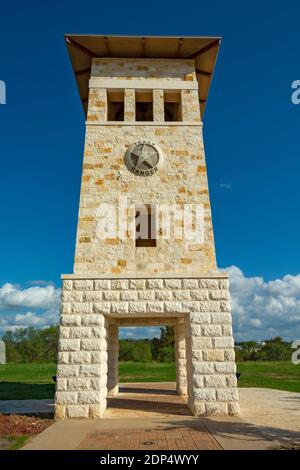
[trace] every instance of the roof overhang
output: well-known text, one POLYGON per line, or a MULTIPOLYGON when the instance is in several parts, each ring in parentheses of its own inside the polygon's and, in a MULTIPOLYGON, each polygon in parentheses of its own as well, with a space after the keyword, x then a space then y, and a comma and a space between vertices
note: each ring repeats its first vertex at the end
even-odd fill
POLYGON ((155 58, 178 59, 191 59, 195 60, 196 75, 198 80, 200 105, 202 117, 204 111, 217 57, 221 39, 220 37, 194 37, 140 36, 114 36, 92 35, 73 35, 67 34, 65 37, 69 54, 71 61, 84 111, 86 112, 88 100, 89 82, 91 72, 92 58, 116 57, 117 58, 155 58))

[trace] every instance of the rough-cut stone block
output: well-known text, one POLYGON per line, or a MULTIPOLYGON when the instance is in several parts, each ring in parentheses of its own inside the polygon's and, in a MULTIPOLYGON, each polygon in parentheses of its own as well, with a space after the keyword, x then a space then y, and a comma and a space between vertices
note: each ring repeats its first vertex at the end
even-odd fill
POLYGON ((81 322, 81 316, 79 315, 62 315, 61 318, 61 325, 66 326, 80 326, 81 322))
POLYGON ((208 388, 196 388, 194 392, 195 400, 206 401, 212 401, 216 399, 216 392, 214 389, 208 388))
POLYGON ((164 302, 164 311, 167 313, 181 313, 183 309, 182 308, 182 302, 176 301, 178 302, 164 302))
POLYGON ((160 291, 155 291, 155 296, 156 300, 161 301, 171 301, 173 297, 172 292, 172 291, 167 290, 164 290, 160 291))
POLYGON ((79 364, 77 365, 86 364, 90 364, 91 362, 91 356, 89 352, 84 351, 80 351, 78 352, 73 352, 69 354, 69 360, 70 364, 79 364))
POLYGON ((214 364, 206 362, 195 362, 193 365, 193 369, 195 374, 203 374, 205 375, 214 373, 214 364))
POLYGON ((232 337, 231 336, 229 337, 218 337, 214 338, 214 347, 217 348, 233 348, 234 346, 234 342, 232 337))
POLYGON ((199 284, 198 284, 200 289, 218 289, 219 287, 219 281, 216 279, 199 279, 199 284))
POLYGON ((93 365, 90 364, 86 365, 81 365, 80 368, 79 375, 83 377, 100 377, 101 375, 101 366, 99 365, 93 365))
POLYGON ((111 310, 110 308, 111 313, 115 313, 120 314, 128 313, 128 303, 126 302, 111 302, 111 310))
POLYGON ((61 404, 73 404, 77 403, 78 394, 77 392, 73 392, 67 391, 69 392, 63 391, 65 392, 56 392, 56 402, 60 403, 61 404))
POLYGON ((99 350, 99 340, 97 339, 82 339, 81 342, 81 350, 84 351, 95 351, 99 350))
POLYGON ((62 352, 67 351, 79 351, 80 349, 80 340, 74 339, 60 339, 58 345, 58 350, 62 352))
POLYGON ((120 300, 123 301, 137 301, 138 299, 138 292, 143 292, 141 291, 137 291, 131 290, 133 291, 128 291, 120 292, 120 300))
POLYGON ((84 292, 83 297, 84 302, 100 302, 102 299, 102 291, 98 291, 92 290, 94 291, 88 291, 84 292))
POLYGON ((92 303, 79 302, 75 302, 71 304, 71 312, 74 314, 91 314, 92 312, 92 303))
POLYGON ((68 386, 70 391, 88 390, 90 387, 90 379, 82 378, 69 378, 68 381, 68 386))
POLYGON ((94 289, 97 290, 109 290, 111 287, 111 281, 109 280, 95 280, 94 283, 94 289))
POLYGON ((78 403, 83 404, 88 404, 99 403, 99 392, 91 391, 83 391, 78 393, 78 403))
POLYGON ((211 323, 216 324, 222 324, 220 325, 227 324, 231 324, 231 315, 228 313, 223 313, 215 312, 217 313, 213 313, 211 317, 211 323))
POLYGON ((181 279, 164 279, 164 288, 172 290, 175 289, 181 289, 182 285, 181 279))
POLYGON ((200 312, 198 313, 192 313, 190 316, 191 325, 192 324, 202 325, 205 324, 210 324, 211 322, 211 314, 209 313, 200 312))
POLYGON ((141 314, 146 312, 146 302, 128 302, 128 313, 139 313, 141 314))
POLYGON ((212 415, 219 416, 217 415, 223 416, 228 414, 228 405, 225 403, 216 402, 212 403, 205 403, 205 408, 207 416, 208 415, 212 415))
POLYGON ((122 290, 127 290, 129 287, 129 281, 125 279, 121 279, 123 280, 112 280, 111 283, 111 289, 122 290))
POLYGON ((190 293, 191 300, 201 301, 205 301, 209 300, 209 291, 205 290, 201 290, 200 289, 196 290, 192 290, 190 293))
POLYGON ((71 327, 70 330, 70 338, 79 338, 77 339, 86 338, 90 338, 91 336, 91 328, 89 327, 71 327))
POLYGON ((182 285, 183 289, 198 289, 198 279, 183 279, 182 281, 182 285))
POLYGON ((89 326, 100 325, 104 325, 104 319, 103 315, 97 314, 93 315, 86 315, 82 316, 81 323, 82 321, 82 326, 89 326))
POLYGON ((73 290, 73 281, 71 280, 64 280, 62 284, 63 286, 63 290, 73 290))
POLYGON ((155 291, 147 290, 139 290, 138 293, 138 299, 144 301, 155 301, 155 291))
POLYGON ((235 402, 233 401, 238 401, 239 397, 238 396, 238 392, 236 388, 225 388, 223 389, 217 390, 217 400, 222 401, 231 402, 229 401, 235 402))
POLYGON ((110 290, 112 291, 104 291, 103 294, 103 300, 106 301, 118 301, 120 296, 120 295, 119 291, 115 290, 116 291, 110 290))
POLYGON ((208 337, 192 337, 191 339, 193 348, 205 349, 209 349, 212 348, 212 339, 208 337))
POLYGON ((216 363, 215 366, 215 370, 217 373, 224 374, 235 374, 236 368, 235 363, 233 362, 224 362, 220 363, 216 363))
POLYGON ((111 303, 109 302, 102 302, 100 303, 94 303, 93 306, 93 313, 95 313, 108 314, 110 311, 111 303))
POLYGON ((188 300, 192 299, 191 298, 191 295, 189 291, 185 290, 174 290, 173 293, 173 297, 175 301, 188 300))
POLYGON ((68 378, 69 377, 77 377, 79 373, 79 366, 75 365, 58 365, 57 372, 57 374, 59 378, 62 377, 68 378))
POLYGON ((78 419, 81 418, 88 418, 89 416, 89 406, 79 405, 68 405, 66 409, 66 413, 68 418, 78 419))
POLYGON ((163 289, 163 280, 161 279, 147 279, 146 282, 146 288, 149 289, 163 289))
POLYGON ((206 375, 205 378, 205 387, 210 388, 219 388, 226 387, 226 377, 223 375, 212 374, 210 375, 206 375))
POLYGON ((92 280, 74 280, 73 283, 73 289, 76 290, 85 291, 89 291, 93 290, 94 286, 93 284, 94 284, 92 280))
POLYGON ((164 311, 164 306, 163 302, 147 302, 146 304, 146 308, 147 312, 152 313, 163 313, 164 311))
POLYGON ((129 282, 129 289, 134 289, 132 290, 139 289, 145 289, 146 283, 147 282, 143 279, 131 279, 129 282))
POLYGON ((220 349, 211 349, 209 350, 204 350, 203 353, 203 360, 206 361, 213 361, 211 362, 218 361, 224 361, 224 351, 220 349))
POLYGON ((228 414, 231 415, 235 416, 239 415, 240 410, 239 403, 237 402, 231 402, 233 403, 228 403, 228 414))
POLYGON ((210 337, 217 336, 221 336, 222 334, 222 327, 219 325, 203 325, 201 331, 202 329, 202 335, 205 336, 212 336, 210 337))

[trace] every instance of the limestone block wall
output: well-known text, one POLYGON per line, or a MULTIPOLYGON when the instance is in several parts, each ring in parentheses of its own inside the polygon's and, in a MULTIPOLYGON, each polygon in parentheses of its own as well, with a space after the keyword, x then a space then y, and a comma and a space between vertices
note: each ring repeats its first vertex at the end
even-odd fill
MULTIPOLYGON (((102 416, 106 406, 107 386, 107 372, 110 384, 114 371, 109 362, 107 367, 107 343, 110 319, 135 319, 137 327, 140 319, 159 317, 160 319, 174 317, 185 323, 187 378, 189 405, 195 415, 216 414, 236 414, 238 410, 233 343, 231 324, 230 303, 227 279, 223 277, 207 278, 172 278, 76 279, 76 275, 70 275, 63 283, 56 400, 56 417, 62 418, 102 416)), ((181 342, 183 333, 181 329, 181 342)))
MULTIPOLYGON (((193 60, 128 59, 106 58, 108 59, 93 59, 92 72, 92 79, 110 80, 112 84, 121 82, 124 86, 125 105, 124 122, 107 122, 107 89, 94 85, 90 88, 81 188, 74 266, 74 273, 100 274, 169 273, 210 273, 216 271, 216 261, 206 168, 199 103, 198 89, 185 89, 192 84, 198 87, 195 72, 195 64, 193 60), (169 238, 158 237, 156 249, 145 247, 136 249, 134 239, 124 237, 108 237, 100 238, 98 229, 99 217, 98 207, 103 203, 110 204, 119 209, 119 196, 127 199, 127 203, 133 207, 140 204, 165 205, 175 205, 179 208, 183 208, 185 204, 202 204, 204 208, 204 243, 193 243, 173 235, 169 238), (140 140, 153 142, 161 148, 164 156, 164 164, 154 175, 144 178, 130 173, 124 163, 124 155, 129 146, 140 140), (129 86, 133 81, 141 83, 141 87, 153 84, 153 101, 154 119, 152 123, 135 121, 135 89, 129 86), (171 85, 180 90, 183 122, 164 123, 164 88, 171 85)), ((134 222, 134 209, 126 214, 128 226, 134 222)), ((182 222, 173 219, 171 223, 179 229, 182 222)))

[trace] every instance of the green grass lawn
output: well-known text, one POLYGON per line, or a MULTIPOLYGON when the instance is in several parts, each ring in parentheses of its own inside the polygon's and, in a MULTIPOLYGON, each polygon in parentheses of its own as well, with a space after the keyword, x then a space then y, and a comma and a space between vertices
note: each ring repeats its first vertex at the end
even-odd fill
MULTIPOLYGON (((36 363, 19 364, 9 363, 5 365, 0 365, 0 400, 19 399, 34 399, 53 398, 55 387, 51 377, 56 374, 56 364, 36 363)), ((261 387, 300 392, 300 366, 296 366, 289 362, 245 362, 238 364, 238 371, 242 373, 241 377, 238 383, 240 387, 261 387)), ((158 363, 154 362, 148 363, 120 362, 120 381, 124 382, 171 381, 175 381, 175 365, 168 363, 158 363)))

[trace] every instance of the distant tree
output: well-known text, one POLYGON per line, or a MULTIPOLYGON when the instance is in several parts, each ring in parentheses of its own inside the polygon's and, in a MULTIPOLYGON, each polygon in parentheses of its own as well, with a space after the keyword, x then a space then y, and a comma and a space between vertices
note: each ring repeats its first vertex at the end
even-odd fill
POLYGON ((167 346, 165 347, 164 347, 159 350, 159 354, 158 358, 160 362, 174 362, 175 358, 175 352, 173 347, 167 346))
POLYGON ((7 362, 56 362, 57 354, 58 332, 58 326, 51 326, 47 328, 39 330, 32 327, 17 329, 14 331, 7 331, 2 338, 6 344, 7 362))

